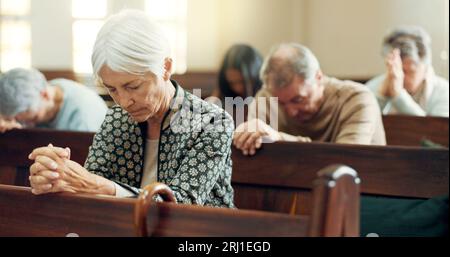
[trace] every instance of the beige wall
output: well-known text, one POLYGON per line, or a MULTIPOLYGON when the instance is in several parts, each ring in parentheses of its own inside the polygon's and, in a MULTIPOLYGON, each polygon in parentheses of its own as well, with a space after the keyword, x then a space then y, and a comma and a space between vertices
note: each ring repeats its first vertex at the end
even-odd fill
POLYGON ((367 77, 384 71, 383 61, 380 54, 381 50, 381 43, 383 36, 391 27, 401 25, 421 25, 429 32, 433 40, 433 62, 437 72, 448 79, 448 60, 443 60, 440 56, 442 51, 448 52, 449 25, 448 8, 448 0, 362 0, 308 0, 307 15, 308 24, 306 34, 306 43, 316 54, 325 72, 331 75, 346 77, 367 77))
POLYGON ((187 69, 190 71, 195 71, 214 70, 218 67, 217 64, 220 54, 219 49, 219 44, 221 31, 219 29, 220 2, 215 0, 188 0, 187 25, 187 69))
MULTIPOLYGON (((188 71, 210 71, 217 70, 226 49, 234 43, 249 43, 256 47, 261 53, 266 54, 272 45, 284 41, 296 41, 309 46, 318 57, 323 69, 327 74, 339 77, 364 78, 383 72, 383 64, 380 54, 380 47, 382 36, 392 26, 404 24, 419 24, 429 31, 433 39, 433 60, 437 73, 448 78, 448 58, 441 59, 441 52, 444 57, 448 56, 449 28, 448 0, 188 0, 187 38, 187 61, 188 71)), ((32 1, 33 43, 32 63, 35 67, 49 69, 71 69, 71 31, 67 29, 71 27, 70 8, 70 0, 40 0, 32 1)), ((110 12, 116 12, 124 7, 133 8, 144 8, 143 0, 110 0, 110 12)))
POLYGON ((273 44, 286 41, 295 41, 307 45, 318 57, 324 71, 329 75, 348 78, 366 78, 384 71, 383 61, 380 55, 382 38, 389 28, 399 25, 421 25, 430 33, 433 40, 433 63, 437 73, 448 78, 448 58, 441 59, 448 54, 449 23, 448 0, 288 0, 194 0, 190 0, 188 35, 188 70, 214 70, 218 68, 222 57, 228 47, 235 43, 250 43, 265 55, 273 44), (206 7, 210 8, 205 11, 201 10, 206 7))
POLYGON ((304 4, 306 0, 218 0, 214 1, 210 0, 189 0, 188 21, 188 70, 192 71, 199 70, 214 70, 219 68, 222 57, 230 46, 236 43, 244 43, 251 44, 263 54, 265 54, 270 50, 271 46, 280 42, 293 41, 302 41, 304 37, 305 25, 304 4))

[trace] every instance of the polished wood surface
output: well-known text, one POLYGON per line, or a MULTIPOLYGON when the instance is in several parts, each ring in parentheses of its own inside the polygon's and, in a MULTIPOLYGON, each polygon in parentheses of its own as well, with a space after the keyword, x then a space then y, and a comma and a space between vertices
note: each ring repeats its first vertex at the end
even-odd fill
POLYGON ((383 117, 383 122, 386 134, 387 145, 417 146, 420 146, 422 140, 429 140, 437 144, 444 146, 448 148, 449 144, 449 119, 442 117, 424 117, 400 115, 387 115, 383 117))
POLYGON ((96 236, 135 236, 133 221, 133 210, 136 199, 121 199, 110 197, 105 197, 85 195, 77 195, 65 193, 41 195, 37 196, 32 194, 30 188, 4 185, 0 185, 0 236, 55 236, 60 237, 76 235, 81 237, 96 236))
POLYGON ((148 211, 150 204, 154 201, 154 197, 158 195, 162 198, 162 200, 166 202, 170 202, 176 204, 177 202, 176 198, 169 186, 162 183, 156 182, 149 185, 145 186, 142 193, 138 197, 136 205, 134 211, 134 219, 135 229, 137 236, 144 236, 144 237, 148 236, 147 229, 146 216, 147 218, 148 211))
POLYGON ((238 150, 233 150, 233 183, 257 186, 270 186, 291 189, 309 189, 315 175, 314 171, 331 164, 340 163, 347 165, 357 170, 362 181, 361 191, 367 194, 427 198, 448 193, 449 164, 448 149, 427 149, 407 147, 396 147, 353 145, 342 145, 323 143, 300 143, 279 142, 270 144, 264 144, 261 150, 257 152, 255 156, 244 156, 238 150))
MULTIPOLYGON (((342 145, 322 143, 298 143, 279 142, 270 144, 266 144, 252 157, 242 155, 240 151, 234 149, 232 154, 233 164, 232 184, 235 191, 235 203, 238 208, 289 213, 293 211, 298 214, 310 214, 312 204, 311 187, 316 171, 328 165, 339 163, 347 165, 357 170, 363 182, 360 189, 363 194, 416 198, 428 198, 440 195, 448 194, 448 149, 426 149, 414 147, 368 146, 360 145, 342 145)), ((58 146, 67 146, 71 148, 73 159, 80 163, 84 163, 94 133, 89 133, 54 131, 33 129, 29 130, 14 130, 0 135, 0 174, 1 183, 20 185, 28 185, 28 172, 27 168, 30 163, 27 157, 33 148, 51 143, 58 146), (16 178, 11 174, 16 167, 16 178)))
POLYGON ((276 214, 259 211, 237 210, 222 208, 202 207, 190 205, 177 205, 173 203, 147 204, 153 198, 154 192, 158 191, 155 187, 161 186, 155 183, 146 187, 139 197, 148 201, 137 201, 136 208, 140 212, 147 211, 146 217, 138 214, 135 223, 142 225, 136 227, 137 234, 147 236, 274 236, 359 236, 359 218, 348 223, 348 218, 359 217, 359 180, 355 171, 346 166, 330 166, 318 172, 318 176, 314 186, 315 203, 313 207, 314 211, 311 217, 304 217, 286 214, 276 214))
POLYGON ((356 211, 355 215, 359 215, 359 209, 353 209, 359 201, 359 194, 348 193, 357 191, 358 185, 357 174, 341 174, 342 166, 318 172, 319 178, 316 184, 321 189, 314 192, 318 196, 313 207, 320 210, 313 213, 319 217, 308 217, 259 211, 255 211, 176 204, 169 188, 159 182, 146 187, 138 199, 131 199, 81 194, 62 193, 41 195, 37 196, 32 194, 29 188, 5 185, 0 185, 0 236, 75 236, 79 237, 98 236, 131 236, 135 235, 162 236, 320 236, 359 236, 359 224, 357 219, 352 223, 347 223, 345 216, 349 213, 356 211), (154 194, 160 194, 164 195, 163 199, 173 203, 152 203, 154 194), (347 229, 348 225, 357 226, 357 228, 347 229), (335 215, 335 209, 339 210, 339 215, 335 215), (146 215, 132 215, 141 212, 146 215))

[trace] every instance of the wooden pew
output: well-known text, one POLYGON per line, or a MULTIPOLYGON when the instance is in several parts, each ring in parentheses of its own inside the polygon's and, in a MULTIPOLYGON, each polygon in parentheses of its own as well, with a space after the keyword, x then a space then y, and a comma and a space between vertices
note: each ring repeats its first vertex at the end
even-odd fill
POLYGON ((249 211, 221 208, 203 207, 188 205, 175 205, 175 197, 169 187, 160 183, 156 183, 146 186, 140 195, 135 210, 135 226, 138 235, 143 236, 256 236, 272 237, 277 236, 295 236, 299 237, 310 236, 359 236, 359 180, 356 171, 346 166, 338 165, 331 165, 319 171, 313 186, 314 206, 312 214, 307 217, 303 216, 270 213, 258 211, 249 211), (157 193, 173 204, 155 204, 152 200, 157 193))
POLYGON ((136 199, 117 199, 112 197, 66 194, 52 194, 36 196, 32 194, 30 188, 4 185, 0 185, 0 236, 56 236, 61 237, 75 235, 82 237, 95 236, 134 236, 135 234, 133 223, 133 210, 136 199))
POLYGON ((25 129, 23 130, 15 130, 9 131, 0 135, 0 183, 22 186, 29 186, 28 179, 29 174, 28 167, 33 163, 27 157, 31 152, 35 148, 48 145, 50 143, 56 146, 69 146, 71 149, 71 159, 83 165, 88 152, 88 148, 91 144, 93 139, 94 133, 85 132, 63 131, 58 131, 47 129, 25 129))
MULTIPOLYGON (((235 204, 239 208, 282 212, 286 213, 293 211, 299 214, 309 214, 311 210, 311 185, 315 176, 315 172, 325 166, 337 163, 348 165, 357 170, 363 182, 361 192, 365 194, 400 197, 429 198, 434 196, 448 194, 448 149, 425 149, 409 147, 390 147, 355 145, 341 145, 322 143, 296 143, 280 142, 266 145, 252 157, 243 156, 238 150, 233 149, 233 172, 232 183, 235 190, 235 204)), ((28 185, 28 166, 30 162, 26 156, 36 147, 45 145, 49 142, 61 146, 68 146, 72 148, 73 159, 80 163, 84 163, 93 133, 81 133, 35 130, 17 130, 8 132, 0 136, 0 179, 3 174, 9 174, 5 180, 0 180, 1 184, 28 185), (19 167, 18 173, 14 170, 19 167), (9 168, 9 173, 4 171, 9 168)))
POLYGON ((309 186, 314 177, 312 171, 318 167, 335 163, 341 163, 356 169, 362 181, 361 188, 361 193, 369 195, 410 198, 430 198, 436 196, 448 194, 449 164, 448 149, 426 149, 406 147, 392 147, 353 145, 341 145, 322 143, 300 143, 279 142, 266 145, 252 157, 244 156, 238 151, 233 151, 233 186, 236 196, 235 203, 239 208, 269 210, 283 212, 288 212, 296 205, 296 213, 306 214, 311 212, 311 190, 309 186))
POLYGON ((389 145, 416 146, 420 146, 421 141, 425 139, 446 147, 448 148, 449 144, 449 119, 442 117, 429 117, 431 116, 424 117, 401 115, 386 115, 382 117, 385 130, 387 143, 389 145))
POLYGON ((256 211, 246 211, 196 206, 159 203, 151 203, 154 194, 161 193, 161 189, 143 192, 138 199, 125 199, 103 196, 64 193, 35 196, 31 193, 29 188, 4 185, 0 185, 0 236, 135 236, 148 236, 147 230, 149 227, 152 236, 305 236, 359 236, 359 180, 355 171, 347 167, 335 166, 320 171, 315 186, 315 211, 313 217, 305 217, 256 211))

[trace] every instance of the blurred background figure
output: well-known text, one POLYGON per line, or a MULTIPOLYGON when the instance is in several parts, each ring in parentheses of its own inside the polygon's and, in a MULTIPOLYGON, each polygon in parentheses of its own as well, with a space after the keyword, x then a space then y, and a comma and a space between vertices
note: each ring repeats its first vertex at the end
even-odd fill
POLYGON ((394 28, 384 39, 383 44, 383 55, 385 59, 386 73, 370 80, 366 84, 375 94, 383 114, 403 114, 421 116, 449 116, 449 82, 443 78, 436 75, 432 66, 431 39, 427 32, 420 27, 414 26, 394 28))
POLYGON ((245 98, 249 96, 254 96, 261 87, 262 83, 259 77, 259 72, 263 62, 263 58, 259 52, 251 46, 244 44, 235 44, 227 51, 219 71, 218 89, 212 94, 222 100, 226 97, 240 97, 245 98))
POLYGON ((73 81, 66 79, 55 79, 48 82, 42 73, 35 69, 16 68, 7 72, 0 77, 0 132, 4 132, 10 129, 26 127, 37 127, 64 130, 89 131, 97 131, 100 127, 106 114, 107 106, 101 97, 95 92, 85 86, 73 81))
POLYGON ((250 102, 250 98, 246 105, 244 102, 235 99, 237 97, 245 98, 255 96, 256 92, 261 88, 262 83, 259 77, 259 72, 262 65, 263 59, 262 55, 254 48, 249 45, 243 44, 235 44, 226 52, 218 75, 218 88, 216 88, 212 95, 213 97, 217 97, 221 102, 222 107, 228 111, 233 117, 236 122, 240 123, 245 120, 238 121, 236 118, 237 112, 242 111, 243 117, 245 119, 247 111, 247 106, 250 102), (234 99, 236 100, 232 102, 236 104, 233 109, 225 107, 227 97, 234 99))

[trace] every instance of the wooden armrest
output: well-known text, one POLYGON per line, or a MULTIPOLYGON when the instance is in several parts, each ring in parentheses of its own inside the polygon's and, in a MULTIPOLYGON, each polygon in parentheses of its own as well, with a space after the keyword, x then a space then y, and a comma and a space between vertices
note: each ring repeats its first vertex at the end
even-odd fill
POLYGON ((165 202, 178 203, 172 191, 166 184, 155 182, 144 187, 143 191, 138 197, 138 199, 135 205, 134 215, 135 219, 135 230, 138 236, 142 236, 147 237, 147 226, 146 221, 147 215, 150 205, 153 201, 153 197, 156 195, 160 195, 165 202))

